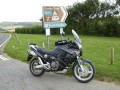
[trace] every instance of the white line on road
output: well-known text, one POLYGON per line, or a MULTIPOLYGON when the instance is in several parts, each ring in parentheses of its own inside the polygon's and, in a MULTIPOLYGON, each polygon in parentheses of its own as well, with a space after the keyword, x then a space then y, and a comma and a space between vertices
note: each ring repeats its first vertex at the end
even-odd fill
POLYGON ((8 59, 1 55, 0 54, 0 59, 4 61, 8 61, 8 59))
POLYGON ((0 49, 11 37, 11 33, 9 37, 9 38, 4 42, 0 45, 0 49))

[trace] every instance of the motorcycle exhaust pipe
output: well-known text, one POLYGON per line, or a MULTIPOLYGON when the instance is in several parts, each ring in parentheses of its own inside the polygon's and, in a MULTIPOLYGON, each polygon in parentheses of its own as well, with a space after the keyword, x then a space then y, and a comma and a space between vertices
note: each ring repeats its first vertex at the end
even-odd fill
POLYGON ((49 69, 47 68, 48 64, 42 64, 44 65, 39 65, 35 66, 36 69, 40 69, 44 68, 45 69, 49 69))
POLYGON ((49 70, 50 67, 48 61, 47 64, 43 64, 43 62, 40 57, 38 57, 39 63, 40 65, 35 66, 36 69, 40 69, 45 68, 43 69, 49 70))
POLYGON ((37 69, 42 69, 43 67, 43 65, 38 65, 34 67, 37 69))

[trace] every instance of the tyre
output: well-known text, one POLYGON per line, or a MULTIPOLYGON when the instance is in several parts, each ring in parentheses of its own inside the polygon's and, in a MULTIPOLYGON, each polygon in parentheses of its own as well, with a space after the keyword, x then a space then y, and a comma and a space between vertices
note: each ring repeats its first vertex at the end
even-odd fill
POLYGON ((35 58, 30 62, 29 68, 31 73, 35 76, 42 76, 40 75, 44 74, 45 70, 42 68, 43 69, 39 69, 37 68, 36 70, 35 66, 37 65, 41 65, 37 62, 39 61, 35 58))
POLYGON ((94 78, 95 74, 95 69, 93 65, 90 61, 85 60, 82 64, 84 71, 82 71, 78 63, 79 62, 75 62, 72 69, 73 75, 75 78, 75 80, 76 78, 79 82, 86 83, 90 81, 94 78))

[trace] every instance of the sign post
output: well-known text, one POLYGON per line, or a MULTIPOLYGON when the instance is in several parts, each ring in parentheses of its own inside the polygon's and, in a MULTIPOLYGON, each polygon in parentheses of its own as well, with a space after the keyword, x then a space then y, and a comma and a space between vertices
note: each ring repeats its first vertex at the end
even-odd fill
POLYGON ((63 32, 63 28, 67 26, 66 22, 65 24, 66 17, 67 19, 68 14, 65 8, 61 6, 44 6, 43 9, 43 16, 44 28, 46 29, 46 33, 48 44, 48 49, 49 47, 49 40, 50 32, 50 28, 60 28, 61 39, 63 40, 63 35, 62 37, 63 32), (49 36, 48 34, 49 32, 49 36))
POLYGON ((63 28, 60 28, 61 40, 63 40, 63 34, 62 36, 63 32, 63 28))
POLYGON ((46 28, 46 34, 47 38, 48 48, 50 48, 49 45, 49 40, 50 32, 50 28, 46 28))

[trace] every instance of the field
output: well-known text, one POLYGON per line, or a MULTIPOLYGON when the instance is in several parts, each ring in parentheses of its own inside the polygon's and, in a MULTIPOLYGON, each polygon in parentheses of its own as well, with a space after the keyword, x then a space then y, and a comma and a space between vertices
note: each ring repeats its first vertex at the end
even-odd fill
MULTIPOLYGON (((104 81, 115 81, 120 82, 120 38, 110 37, 105 37, 87 36, 83 36, 79 35, 82 41, 83 47, 83 54, 82 58, 86 58, 92 61, 92 62, 95 66, 96 70, 96 74, 95 78, 104 81), (115 52, 114 65, 112 65, 110 64, 111 56, 111 48, 112 48, 114 47, 115 52)), ((12 34, 12 37, 9 43, 5 46, 4 51, 6 53, 10 56, 14 58, 18 59, 22 61, 27 62, 26 60, 27 58, 27 51, 28 47, 27 43, 30 42, 35 43, 39 46, 42 47, 42 43, 44 42, 47 50, 51 50, 55 47, 54 42, 61 39, 60 35, 51 35, 50 38, 50 49, 47 48, 47 39, 45 35, 39 34, 41 35, 33 34, 17 34, 18 37, 20 41, 21 45, 19 45, 19 43, 16 38, 15 34, 12 34)), ((74 39, 72 35, 69 35, 64 37, 65 40, 65 37, 70 37, 70 40, 74 40, 74 39)), ((71 76, 71 69, 67 74, 67 75, 71 76)))
POLYGON ((0 28, 4 29, 6 31, 11 32, 15 32, 15 28, 22 28, 24 26, 0 26, 0 28))
POLYGON ((5 31, 6 33, 6 31, 9 32, 15 32, 15 28, 19 28, 31 26, 37 25, 41 25, 41 22, 1 22, 0 25, 0 29, 4 29, 5 31))

